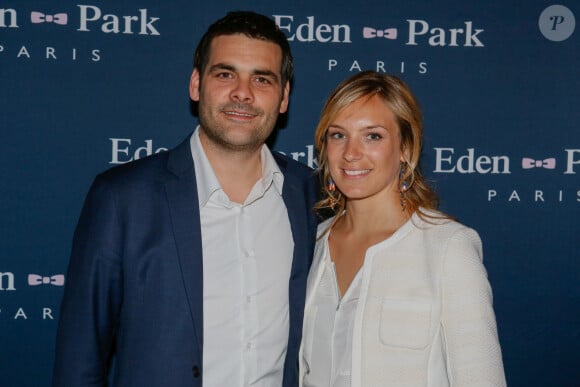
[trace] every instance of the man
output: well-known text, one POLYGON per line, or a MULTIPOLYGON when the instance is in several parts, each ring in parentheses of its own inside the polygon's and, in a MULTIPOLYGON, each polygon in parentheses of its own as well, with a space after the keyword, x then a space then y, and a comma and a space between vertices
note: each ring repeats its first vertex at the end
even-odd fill
POLYGON ((271 151, 263 144, 274 128, 279 113, 287 111, 293 63, 287 39, 270 18, 250 12, 235 12, 212 24, 197 47, 190 85, 190 97, 199 104, 199 127, 184 143, 170 151, 114 168, 97 177, 89 192, 76 230, 58 330, 53 386, 105 386, 110 375, 114 386, 181 387, 202 386, 297 386, 297 355, 301 334, 306 278, 314 245, 316 222, 311 210, 316 198, 316 183, 310 168, 271 151))

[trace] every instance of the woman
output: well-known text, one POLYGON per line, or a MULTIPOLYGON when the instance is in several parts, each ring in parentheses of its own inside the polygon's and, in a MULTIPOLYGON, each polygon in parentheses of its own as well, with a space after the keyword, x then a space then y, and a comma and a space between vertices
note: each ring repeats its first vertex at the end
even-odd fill
POLYGON ((331 95, 325 105, 315 135, 320 173, 325 185, 325 196, 317 208, 331 210, 335 215, 321 224, 312 268, 309 276, 300 364, 302 386, 504 386, 505 381, 490 288, 482 261, 482 245, 477 233, 436 210, 437 197, 417 168, 421 151, 422 118, 416 101, 407 86, 398 78, 373 72, 362 72, 344 81, 331 95))

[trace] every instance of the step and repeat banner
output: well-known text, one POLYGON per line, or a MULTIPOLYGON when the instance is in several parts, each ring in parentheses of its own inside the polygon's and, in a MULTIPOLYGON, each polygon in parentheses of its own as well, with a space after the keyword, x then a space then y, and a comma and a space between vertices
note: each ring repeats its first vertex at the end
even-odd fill
POLYGON ((325 98, 340 81, 357 72, 369 69, 393 74, 405 79, 417 96, 424 113, 425 137, 422 167, 441 196, 442 209, 479 231, 484 243, 484 260, 494 292, 494 303, 509 386, 580 386, 580 227, 580 34, 578 1, 509 0, 483 1, 448 0, 286 1, 155 1, 151 0, 99 1, 0 0, 0 225, 0 385, 42 387, 50 385, 56 327, 73 232, 85 195, 94 176, 103 170, 172 148, 198 125, 187 94, 193 54, 197 42, 210 23, 232 10, 252 10, 271 16, 288 37, 295 57, 296 71, 288 116, 273 142, 272 148, 316 168, 312 136, 325 98))

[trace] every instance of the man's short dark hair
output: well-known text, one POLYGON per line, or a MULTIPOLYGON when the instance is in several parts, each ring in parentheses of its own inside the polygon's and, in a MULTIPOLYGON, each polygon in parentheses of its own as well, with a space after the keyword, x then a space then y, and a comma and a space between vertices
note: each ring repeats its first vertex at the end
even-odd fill
POLYGON ((279 28, 274 21, 266 16, 250 11, 237 11, 230 12, 224 17, 211 25, 201 39, 195 52, 194 61, 194 66, 199 71, 201 79, 209 60, 211 42, 215 37, 225 35, 242 34, 250 38, 268 41, 276 44, 280 47, 282 52, 281 75, 281 83, 282 87, 293 78, 293 59, 288 41, 285 35, 279 28))

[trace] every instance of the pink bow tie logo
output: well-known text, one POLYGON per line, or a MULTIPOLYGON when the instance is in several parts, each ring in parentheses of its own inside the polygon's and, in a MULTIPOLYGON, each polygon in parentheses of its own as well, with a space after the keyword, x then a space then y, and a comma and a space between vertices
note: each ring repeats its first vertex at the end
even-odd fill
POLYGON ((64 275, 60 274, 47 277, 35 274, 28 274, 28 282, 29 286, 35 286, 44 284, 48 284, 56 286, 63 286, 65 279, 64 275))
POLYGON ((35 24, 42 23, 53 23, 61 25, 66 25, 68 21, 68 15, 65 13, 59 13, 52 15, 47 15, 41 12, 32 11, 31 14, 31 22, 35 24))
POLYGON ((395 28, 391 28, 378 30, 370 27, 364 27, 363 30, 363 37, 366 39, 377 38, 396 39, 397 37, 397 29, 395 28))
POLYGON ((524 157, 522 160, 522 168, 525 169, 540 168, 551 169, 555 169, 556 165, 556 161, 555 158, 549 158, 542 160, 537 160, 530 158, 524 157))

